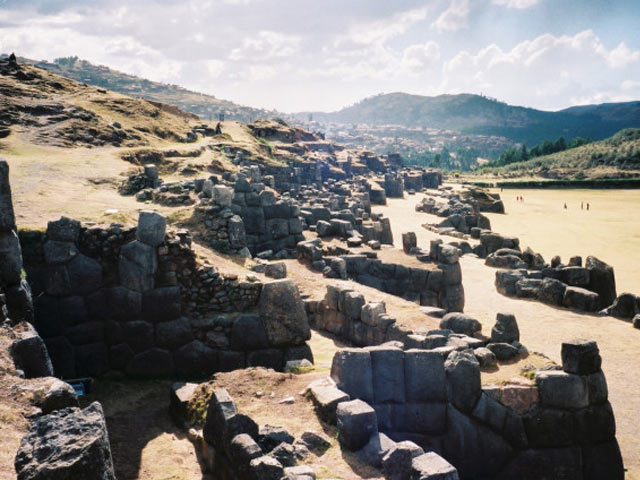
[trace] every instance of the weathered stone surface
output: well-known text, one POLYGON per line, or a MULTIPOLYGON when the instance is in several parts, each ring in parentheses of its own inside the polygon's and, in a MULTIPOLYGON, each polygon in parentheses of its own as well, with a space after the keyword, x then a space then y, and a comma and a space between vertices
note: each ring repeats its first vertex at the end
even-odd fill
POLYGON ((561 371, 540 371, 536 373, 536 381, 540 395, 541 403, 549 407, 568 408, 580 408, 588 406, 588 391, 586 379, 578 375, 571 374, 561 371))
POLYGON ((311 397, 319 417, 326 422, 330 424, 336 424, 336 410, 339 403, 345 402, 350 400, 349 395, 334 386, 326 385, 313 385, 310 389, 311 397))
POLYGON ((0 272, 0 283, 7 285, 20 283, 22 267, 22 257, 19 240, 14 230, 8 231, 0 232, 0 265, 2 265, 0 272))
POLYGON ((165 378, 171 376, 174 371, 174 365, 172 356, 169 351, 157 348, 152 348, 136 355, 134 357, 126 368, 127 375, 136 377, 157 378, 165 378))
POLYGON ((428 452, 412 459, 411 472, 411 476, 412 480, 458 480, 459 478, 456 468, 440 456, 434 452, 428 452))
POLYGON ((447 405, 447 427, 443 447, 443 454, 457 469, 461 478, 491 478, 497 474, 501 466, 511 457, 513 449, 502 437, 463 414, 453 406, 447 405))
POLYGON ((383 433, 379 433, 371 436, 368 443, 363 448, 357 452, 358 457, 366 464, 379 468, 382 466, 382 459, 386 454, 396 443, 383 433))
POLYGON ((440 323, 440 328, 452 330, 454 332, 472 336, 481 331, 482 327, 479 321, 463 313, 457 312, 451 312, 444 316, 440 323))
POLYGON ((187 419, 189 402, 199 384, 194 383, 176 382, 171 385, 170 390, 170 397, 169 412, 177 426, 184 428, 189 426, 188 417, 187 419))
POLYGON ((365 350, 348 348, 339 350, 333 357, 331 372, 331 377, 335 381, 338 388, 346 393, 353 399, 361 399, 369 403, 373 403, 374 398, 372 372, 372 365, 370 353, 365 350))
POLYGON ((507 313, 498 313, 496 317, 496 323, 492 329, 491 334, 491 341, 495 343, 510 343, 520 340, 519 330, 515 315, 507 313))
POLYGON ((447 397, 446 377, 444 365, 444 360, 441 355, 436 352, 432 352, 418 349, 411 349, 404 352, 404 374, 406 398, 407 402, 420 402, 445 401, 447 397))
POLYGON ((109 359, 107 347, 104 343, 100 342, 98 343, 88 344, 74 347, 75 354, 76 372, 78 376, 98 377, 107 371, 109 367, 109 359))
POLYGON ((137 230, 136 231, 136 239, 141 242, 154 247, 159 245, 164 242, 166 227, 166 220, 163 214, 148 210, 142 210, 139 214, 137 230))
MULTIPOLYGON (((109 317, 115 320, 124 321, 133 319, 139 316, 142 310, 142 295, 138 292, 121 286, 108 289, 106 293, 106 301, 109 302, 103 305, 105 309, 107 304, 110 309, 108 313, 109 317)), ((91 306, 91 300, 89 300, 89 306, 91 306)), ((93 295, 89 298, 93 299, 93 295)))
POLYGON ((263 425, 259 427, 258 442, 264 452, 269 452, 282 443, 293 444, 295 438, 281 426, 263 425))
POLYGON ((99 403, 95 402, 83 410, 75 408, 65 409, 38 418, 31 425, 28 432, 22 440, 15 458, 15 466, 18 480, 60 480, 77 479, 116 480, 103 410, 99 403))
POLYGON ((52 379, 52 380, 42 395, 36 395, 36 405, 42 409, 43 414, 48 414, 55 411, 71 407, 78 407, 78 399, 74 389, 71 385, 63 381, 56 379, 52 379))
POLYGON ((582 447, 583 470, 584 474, 583 480, 598 480, 600 479, 623 480, 625 476, 622 457, 620 451, 617 441, 615 439, 608 442, 595 445, 586 445, 582 447))
POLYGON ((359 450, 367 444, 371 436, 377 433, 377 419, 375 410, 362 400, 357 399, 338 404, 336 413, 338 433, 341 444, 350 450, 355 451, 359 450))
POLYGON ((405 403, 404 356, 403 349, 381 345, 367 348, 370 354, 372 366, 372 375, 373 383, 374 403, 405 403))
POLYGON ((263 287, 259 302, 260 316, 265 326, 270 344, 274 346, 283 346, 302 343, 310 338, 311 334, 304 306, 297 287, 290 278, 265 283, 263 287))
POLYGON ((185 316, 178 319, 166 322, 158 323, 155 327, 155 342, 157 346, 168 348, 172 350, 177 348, 190 342, 193 340, 193 333, 189 321, 185 316))
POLYGON ((237 435, 231 440, 229 448, 230 458, 236 468, 239 475, 244 476, 248 475, 249 467, 250 462, 254 459, 262 456, 263 454, 262 450, 252 437, 245 433, 242 433, 237 435))
POLYGON ((181 312, 180 295, 180 287, 176 286, 170 286, 152 289, 144 293, 142 297, 142 313, 146 321, 156 323, 169 321, 180 317, 181 312))
POLYGON ((229 418, 237 414, 237 409, 233 400, 226 389, 215 389, 210 400, 203 430, 203 436, 206 441, 214 445, 219 445, 224 429, 224 427, 229 418))
MULTIPOLYGON (((514 459, 510 461, 497 477, 498 480, 526 479, 546 479, 583 480, 583 475, 581 465, 581 452, 579 447, 573 447, 569 448, 531 449, 519 453, 514 459)), ((601 478, 610 478, 606 476, 601 478)))
POLYGON ((592 256, 588 256, 585 263, 585 267, 589 272, 590 279, 588 289, 600 295, 600 308, 604 308, 612 304, 616 297, 616 288, 614 270, 611 266, 592 256))
POLYGON ((417 240, 415 232, 407 232, 402 234, 403 249, 405 253, 410 253, 412 249, 417 247, 417 240))
POLYGON ((217 352, 198 340, 194 340, 184 345, 174 352, 173 357, 176 372, 183 377, 201 377, 217 371, 218 367, 218 357, 217 352))
POLYGON ((595 341, 579 339, 574 340, 562 343, 561 354, 563 370, 568 373, 572 373, 580 375, 585 375, 600 372, 602 360, 600 356, 598 347, 595 341))
POLYGON ((392 446, 382 459, 382 470, 386 480, 410 480, 412 471, 412 463, 414 459, 424 454, 424 452, 421 447, 410 441, 402 441, 392 446))
POLYGON ((470 412, 474 407, 481 393, 481 385, 479 364, 472 352, 466 351, 462 352, 456 351, 450 354, 445 362, 445 366, 448 388, 448 396, 451 403, 463 412, 470 412))
POLYGON ((489 349, 485 347, 482 347, 474 349, 474 354, 479 363, 481 368, 489 368, 496 365, 497 359, 494 353, 489 349))
POLYGON ((47 225, 47 236, 51 239, 59 241, 72 242, 77 242, 81 225, 78 221, 62 216, 58 221, 49 221, 47 225))
POLYGON ((509 296, 514 296, 517 294, 516 283, 524 279, 524 275, 521 271, 503 270, 497 270, 496 273, 495 285, 498 292, 504 295, 509 296))
POLYGON ((291 467, 297 465, 297 460, 294 447, 291 444, 283 442, 270 451, 269 450, 269 455, 276 459, 279 463, 285 467, 291 467))
POLYGON ((70 288, 75 294, 86 295, 98 289, 102 286, 103 278, 103 271, 102 267, 98 261, 82 254, 74 255, 72 260, 67 265, 67 269, 70 288))
POLYGON ((154 328, 152 324, 148 322, 139 320, 127 322, 122 324, 122 334, 125 341, 132 348, 134 352, 139 353, 149 349, 153 347, 155 343, 154 334, 154 328))
POLYGON ((512 345, 508 343, 488 343, 487 347, 495 356, 498 360, 503 361, 507 361, 517 356, 519 352, 517 348, 512 345))
POLYGON ((252 314, 241 314, 233 322, 231 330, 230 341, 231 348, 235 350, 258 350, 268 348, 269 344, 265 327, 260 317, 252 314))
POLYGON ((538 292, 538 300, 551 305, 558 306, 562 306, 565 291, 567 287, 563 282, 549 277, 543 279, 538 292))
POLYGON ((599 306, 599 295, 596 293, 580 287, 568 286, 565 290, 562 303, 564 307, 581 311, 592 312, 598 310, 599 306))
POLYGON ((154 288, 154 278, 157 267, 157 258, 155 248, 139 241, 133 241, 123 246, 120 251, 119 266, 120 281, 123 286, 139 292, 145 292, 154 288))
POLYGON ((254 480, 281 480, 284 474, 284 468, 276 459, 270 456, 263 456, 250 461, 249 479, 254 480))
POLYGON ((55 264, 64 263, 70 260, 79 253, 75 244, 71 242, 65 242, 53 240, 48 240, 43 247, 45 261, 50 264, 55 264))
POLYGON ((286 278, 287 274, 286 264, 281 262, 276 263, 270 263, 265 266, 265 270, 264 272, 265 276, 276 279, 281 279, 286 278))
POLYGON ((30 378, 50 376, 54 375, 53 366, 45 344, 41 337, 34 332, 36 331, 31 331, 13 341, 10 348, 10 352, 17 367, 23 370, 26 378, 30 378))

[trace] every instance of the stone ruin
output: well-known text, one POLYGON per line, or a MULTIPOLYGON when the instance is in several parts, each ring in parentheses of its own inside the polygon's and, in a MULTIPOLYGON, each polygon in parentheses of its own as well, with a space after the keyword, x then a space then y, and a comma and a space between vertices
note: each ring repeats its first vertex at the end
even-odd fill
POLYGON ((17 231, 9 181, 9 167, 5 160, 0 160, 0 263, 2 267, 0 271, 0 291, 4 297, 4 307, 1 312, 4 317, 8 316, 14 324, 23 321, 33 322, 33 305, 29 285, 23 276, 22 265, 22 252, 17 231))
POLYGON ((188 230, 166 233, 165 217, 150 211, 141 211, 137 228, 126 229, 117 225, 107 228, 87 225, 65 218, 50 223, 46 232, 27 232, 22 236, 25 247, 25 268, 36 299, 35 326, 47 345, 56 373, 63 378, 98 376, 119 371, 128 375, 148 377, 195 376, 259 365, 281 370, 288 359, 311 358, 310 349, 304 344, 310 335, 306 317, 297 287, 289 280, 274 282, 238 281, 237 276, 221 274, 213 266, 197 265, 188 230), (290 329, 279 329, 280 322, 288 322, 290 329), (275 294, 281 309, 270 303, 275 294), (257 308, 258 313, 247 313, 257 308))
POLYGON ((621 455, 615 436, 615 420, 607 395, 606 381, 601 369, 601 359, 595 342, 578 340, 562 344, 562 369, 537 370, 533 382, 526 381, 481 387, 479 363, 469 349, 444 353, 436 350, 404 349, 397 341, 361 349, 355 348, 343 349, 334 356, 330 378, 310 384, 310 392, 319 414, 325 421, 337 424, 341 444, 369 463, 381 466, 386 479, 443 478, 458 478, 533 479, 549 478, 624 479, 624 472, 621 455), (428 463, 424 452, 432 452, 428 463))

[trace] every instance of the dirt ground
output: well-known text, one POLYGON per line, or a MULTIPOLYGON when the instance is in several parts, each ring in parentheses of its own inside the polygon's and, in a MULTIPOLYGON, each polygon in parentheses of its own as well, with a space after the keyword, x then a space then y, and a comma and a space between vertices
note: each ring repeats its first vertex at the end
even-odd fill
POLYGON ((488 214, 494 231, 519 237, 522 246, 530 245, 533 250, 541 253, 548 262, 555 255, 560 255, 565 263, 572 255, 581 255, 585 260, 587 255, 593 255, 614 266, 618 292, 640 293, 640 271, 637 267, 640 262, 640 217, 637 212, 640 207, 640 190, 600 190, 528 189, 524 190, 506 189, 502 192, 494 188, 494 192, 501 193, 507 214, 488 214), (517 194, 524 198, 523 202, 516 201, 517 194), (591 209, 586 210, 587 201, 591 209), (563 208, 566 202, 567 210, 563 208))
POLYGON ((193 445, 184 432, 175 426, 168 413, 170 381, 98 380, 95 385, 95 390, 81 401, 82 408, 95 400, 100 401, 105 412, 116 476, 120 480, 211 480, 212 477, 203 474, 200 462, 193 445))
MULTIPOLYGON (((640 330, 635 329, 627 322, 607 317, 576 313, 565 309, 551 307, 538 302, 510 298, 500 295, 494 287, 495 269, 486 267, 480 258, 462 257, 461 262, 466 299, 465 312, 477 318, 483 325, 483 332, 489 332, 494 323, 496 312, 510 312, 516 315, 521 335, 521 341, 531 351, 540 352, 559 363, 561 342, 574 338, 589 338, 597 341, 603 360, 603 369, 609 386, 609 398, 615 412, 618 438, 627 470, 627 479, 640 480, 640 384, 637 380, 636 374, 640 352, 640 330)), ((413 206, 421 200, 422 194, 398 199, 389 199, 386 207, 374 207, 374 211, 381 212, 390 217, 396 246, 401 246, 401 232, 412 231, 416 232, 419 247, 428 248, 430 240, 438 238, 438 235, 420 227, 422 223, 435 221, 437 217, 415 211, 413 206)), ((615 247, 620 257, 638 255, 640 250, 630 251, 627 239, 622 237, 620 245, 615 247)), ((492 225, 495 231, 507 234, 519 234, 514 231, 501 232, 498 221, 492 225)), ((528 191, 524 191, 525 202, 532 202, 534 197, 528 191)), ((546 223, 550 229, 547 234, 553 237, 552 221, 546 223)), ((603 255, 603 259, 612 263, 619 272, 615 262, 603 255)), ((563 236, 558 234, 555 241, 560 245, 563 236)), ((640 227, 636 226, 635 235, 640 234, 640 227)), ((605 222, 599 228, 604 229, 608 228, 605 222)), ((549 238, 549 245, 553 245, 553 238, 549 238)), ((511 209, 508 201, 505 209, 511 209)), ((535 220, 531 218, 529 222, 534 225, 535 220)), ((442 236, 445 241, 454 240, 442 236)), ((561 253, 559 248, 553 250, 561 253)))
POLYGON ((234 399, 240 412, 249 415, 260 425, 268 424, 283 427, 297 438, 305 431, 309 430, 325 434, 332 445, 321 455, 311 454, 304 462, 312 467, 319 479, 337 478, 345 480, 358 480, 364 478, 374 480, 378 480, 383 478, 379 471, 359 461, 357 457, 350 452, 342 450, 337 439, 337 427, 324 423, 318 419, 312 403, 301 394, 310 382, 326 376, 324 372, 316 372, 300 375, 279 373, 261 368, 253 368, 227 373, 217 374, 211 388, 226 388, 234 399), (293 403, 281 403, 286 397, 293 397, 293 403))

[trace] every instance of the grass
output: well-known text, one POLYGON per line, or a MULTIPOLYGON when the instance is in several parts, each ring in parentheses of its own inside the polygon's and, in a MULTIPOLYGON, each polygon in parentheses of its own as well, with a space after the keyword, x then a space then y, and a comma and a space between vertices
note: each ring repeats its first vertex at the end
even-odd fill
POLYGON ((640 129, 625 129, 607 139, 549 155, 534 158, 527 161, 514 163, 500 167, 482 167, 476 170, 475 176, 490 175, 509 178, 529 176, 539 176, 545 178, 569 180, 587 180, 629 178, 640 177, 640 129))

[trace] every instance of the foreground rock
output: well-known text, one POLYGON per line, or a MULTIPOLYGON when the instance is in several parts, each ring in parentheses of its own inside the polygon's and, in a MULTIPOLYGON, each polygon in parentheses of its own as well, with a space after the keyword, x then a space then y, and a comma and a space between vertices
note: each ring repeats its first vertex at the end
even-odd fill
POLYGON ((39 418, 32 423, 27 434, 23 438, 15 458, 15 467, 18 480, 68 480, 72 479, 115 480, 115 476, 104 415, 101 405, 95 402, 83 410, 76 408, 65 409, 39 418))

